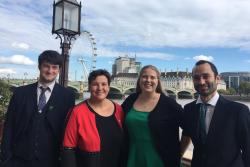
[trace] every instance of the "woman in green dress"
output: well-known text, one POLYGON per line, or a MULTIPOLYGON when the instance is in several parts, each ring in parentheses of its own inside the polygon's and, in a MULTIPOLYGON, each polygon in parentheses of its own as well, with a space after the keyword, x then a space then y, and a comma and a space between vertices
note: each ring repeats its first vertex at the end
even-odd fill
POLYGON ((182 108, 175 100, 170 98, 163 93, 160 81, 160 73, 157 68, 151 65, 149 65, 142 68, 137 82, 136 93, 129 96, 122 105, 126 115, 125 122, 125 129, 127 133, 128 154, 127 161, 127 167, 179 167, 180 163, 180 154, 179 131, 179 127, 182 108))

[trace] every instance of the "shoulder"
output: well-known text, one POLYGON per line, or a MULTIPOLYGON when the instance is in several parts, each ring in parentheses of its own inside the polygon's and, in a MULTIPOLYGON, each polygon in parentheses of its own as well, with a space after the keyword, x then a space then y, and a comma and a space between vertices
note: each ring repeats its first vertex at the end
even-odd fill
POLYGON ((193 113, 196 111, 196 101, 198 100, 195 100, 185 105, 184 106, 183 113, 184 115, 188 114, 193 113))
POLYGON ((86 100, 83 101, 77 104, 73 107, 73 110, 78 111, 83 109, 88 108, 86 100))
POLYGON ((121 110, 122 110, 122 109, 121 105, 113 101, 112 101, 116 109, 121 110))
POLYGON ((134 93, 130 95, 125 99, 125 103, 126 101, 130 102, 128 101, 133 101, 137 98, 139 94, 138 93, 134 93))
POLYGON ((71 113, 70 112, 71 117, 80 117, 81 115, 85 115, 87 113, 92 113, 88 111, 90 110, 89 109, 86 103, 86 101, 84 101, 79 103, 73 107, 71 113))
POLYGON ((197 100, 195 100, 191 102, 185 105, 184 104, 184 109, 191 108, 195 107, 196 103, 197 100))
POLYGON ((69 87, 66 88, 61 85, 57 83, 56 82, 53 89, 60 89, 58 90, 68 92, 72 90, 73 89, 67 88, 69 87))
POLYGON ((26 93, 32 90, 35 90, 37 87, 37 83, 32 83, 34 84, 31 84, 23 86, 18 87, 14 89, 14 94, 20 94, 25 95, 22 93, 28 94, 26 93))
POLYGON ((218 101, 218 105, 224 106, 227 110, 232 110, 233 112, 233 110, 243 113, 241 112, 248 114, 249 114, 249 107, 242 103, 241 103, 234 101, 229 100, 221 96, 220 97, 218 101))
POLYGON ((241 108, 248 108, 245 104, 234 101, 229 100, 220 95, 220 96, 216 105, 224 106, 229 109, 233 109, 232 110, 236 108, 238 109, 241 108))
POLYGON ((54 88, 60 90, 60 92, 66 94, 70 95, 74 95, 75 93, 73 89, 73 88, 68 87, 66 88, 61 85, 57 83, 55 83, 54 88))
POLYGON ((164 107, 177 108, 182 109, 181 105, 179 103, 178 104, 176 100, 168 96, 163 93, 162 92, 158 103, 158 104, 164 107))
POLYGON ((159 101, 163 101, 167 103, 177 103, 175 99, 171 98, 163 93, 161 93, 159 101))
POLYGON ((124 119, 124 114, 123 109, 121 105, 117 103, 112 101, 114 103, 115 109, 115 114, 117 118, 121 118, 124 119))
POLYGON ((138 96, 138 93, 134 93, 130 95, 129 95, 122 104, 123 105, 121 105, 123 110, 125 114, 129 112, 129 111, 132 107, 134 103, 138 96))

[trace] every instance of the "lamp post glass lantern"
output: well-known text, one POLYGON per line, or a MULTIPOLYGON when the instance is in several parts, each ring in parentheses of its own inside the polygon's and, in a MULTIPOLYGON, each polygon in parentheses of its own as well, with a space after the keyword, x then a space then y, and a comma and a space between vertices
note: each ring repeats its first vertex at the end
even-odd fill
POLYGON ((53 17, 52 34, 56 34, 58 36, 55 38, 60 38, 60 43, 62 51, 63 60, 63 64, 61 68, 59 79, 59 84, 64 85, 62 86, 67 87, 68 83, 68 76, 69 56, 69 51, 71 43, 71 40, 75 39, 75 35, 80 35, 80 31, 81 11, 81 2, 79 3, 75 0, 58 0, 56 3, 54 0, 53 9, 53 17))

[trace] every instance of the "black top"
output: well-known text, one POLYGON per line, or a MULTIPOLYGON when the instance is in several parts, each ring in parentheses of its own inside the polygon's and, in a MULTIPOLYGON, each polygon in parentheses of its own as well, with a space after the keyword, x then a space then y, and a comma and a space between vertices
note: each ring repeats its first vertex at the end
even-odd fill
POLYGON ((100 162, 101 167, 119 167, 120 163, 123 134, 121 129, 118 124, 115 117, 115 110, 111 116, 105 117, 98 114, 88 105, 90 111, 94 112, 96 116, 96 125, 98 130, 101 143, 101 151, 100 156, 101 164, 100 162))

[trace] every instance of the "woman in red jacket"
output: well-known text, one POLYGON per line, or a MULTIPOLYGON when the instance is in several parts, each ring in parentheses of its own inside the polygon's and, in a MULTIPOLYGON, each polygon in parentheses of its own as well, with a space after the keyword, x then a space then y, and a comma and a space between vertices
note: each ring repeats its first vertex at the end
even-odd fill
POLYGON ((105 70, 97 70, 90 73, 88 80, 89 89, 91 94, 90 98, 75 106, 72 111, 67 124, 65 131, 63 144, 62 165, 64 167, 78 167, 82 166, 87 167, 119 167, 121 162, 121 156, 123 133, 122 127, 123 117, 123 112, 121 106, 106 98, 110 89, 110 74, 105 70))

